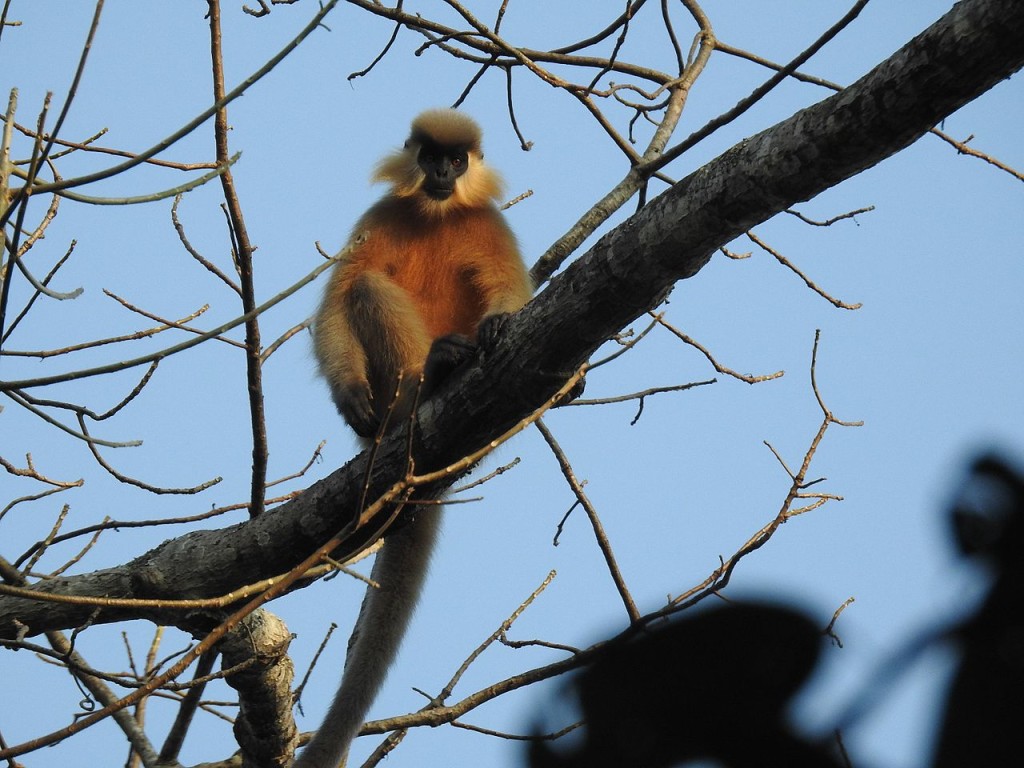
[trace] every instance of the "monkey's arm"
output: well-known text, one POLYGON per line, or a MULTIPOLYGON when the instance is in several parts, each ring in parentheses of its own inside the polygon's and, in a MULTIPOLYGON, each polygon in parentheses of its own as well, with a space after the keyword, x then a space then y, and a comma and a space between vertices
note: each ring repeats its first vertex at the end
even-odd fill
POLYGON ((491 237, 482 240, 482 251, 475 260, 472 270, 472 278, 483 299, 485 309, 477 330, 477 342, 485 350, 492 348, 500 336, 509 315, 521 309, 532 297, 534 287, 520 255, 513 235, 498 210, 491 210, 484 213, 484 222, 491 237))
POLYGON ((348 297, 341 269, 336 269, 315 319, 314 330, 314 347, 321 373, 329 384, 332 397, 341 415, 359 436, 368 437, 374 435, 380 422, 375 414, 368 380, 366 352, 355 333, 348 316, 348 297))
POLYGON ((485 295, 491 294, 485 313, 478 326, 477 333, 477 344, 486 351, 493 348, 500 337, 510 315, 523 307, 531 299, 532 289, 528 276, 524 273, 522 282, 518 281, 513 269, 507 281, 492 280, 485 287, 485 295))

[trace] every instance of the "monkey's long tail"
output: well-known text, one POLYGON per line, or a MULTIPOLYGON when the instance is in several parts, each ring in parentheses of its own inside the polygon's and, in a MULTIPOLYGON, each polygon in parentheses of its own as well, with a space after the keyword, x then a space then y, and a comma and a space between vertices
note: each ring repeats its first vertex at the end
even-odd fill
POLYGON ((397 531, 388 535, 376 557, 371 577, 380 587, 368 587, 349 643, 342 681, 321 727, 294 763, 294 768, 337 768, 344 758, 383 682, 389 668, 396 656, 421 592, 440 525, 441 507, 425 505, 416 511, 415 517, 397 531))

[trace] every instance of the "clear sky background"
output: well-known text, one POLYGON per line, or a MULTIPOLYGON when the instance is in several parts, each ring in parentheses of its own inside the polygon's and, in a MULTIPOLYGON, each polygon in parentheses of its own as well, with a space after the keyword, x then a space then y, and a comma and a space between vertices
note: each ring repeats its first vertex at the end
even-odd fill
MULTIPOLYGON (((837 310, 745 238, 729 248, 754 255, 740 262, 720 255, 672 293, 667 318, 736 371, 786 376, 754 387, 716 374, 701 355, 662 331, 588 379, 588 398, 716 378, 714 385, 648 399, 634 427, 635 404, 565 409, 546 418, 595 502, 634 596, 645 611, 699 582, 776 514, 790 482, 763 440, 796 467, 822 419, 807 375, 815 330, 822 329, 817 383, 836 416, 865 426, 830 430, 809 473, 843 500, 793 520, 738 568, 727 594, 796 601, 825 624, 840 603, 855 598, 836 626, 845 647, 828 649, 826 667, 800 711, 804 723, 823 728, 883 658, 916 632, 976 599, 980 581, 954 557, 945 512, 965 462, 980 448, 995 446, 1022 460, 1024 417, 1017 403, 1023 379, 1024 184, 927 135, 905 151, 796 209, 818 220, 870 205, 876 210, 822 229, 783 214, 754 230, 833 295, 862 309, 837 310)), ((244 152, 234 171, 256 256, 258 298, 271 297, 322 262, 313 242, 334 253, 361 211, 380 193, 367 182, 374 161, 404 140, 409 120, 423 108, 451 104, 475 70, 434 51, 413 57, 422 39, 407 30, 370 76, 350 81, 384 46, 392 27, 343 4, 305 44, 229 109, 232 149, 244 152)), ((583 514, 574 511, 556 548, 551 537, 573 499, 540 435, 530 431, 503 448, 489 466, 521 457, 521 465, 483 488, 484 502, 452 507, 425 596, 403 653, 371 717, 405 713, 423 705, 411 686, 437 692, 468 654, 556 568, 557 579, 516 624, 510 636, 583 646, 623 628, 626 618, 583 514)), ((73 529, 110 517, 137 520, 191 514, 248 498, 250 447, 242 354, 224 345, 208 344, 164 363, 139 401, 96 431, 107 440, 144 439, 144 446, 104 452, 120 470, 158 485, 192 486, 220 474, 224 482, 198 497, 154 496, 117 483, 94 464, 84 446, 5 400, 0 418, 0 455, 21 466, 26 452, 49 477, 87 480, 84 488, 13 510, 0 524, 0 552, 11 560, 46 533, 64 503, 73 529)), ((28 264, 39 275, 77 238, 76 252, 54 282, 57 290, 87 289, 75 302, 42 303, 6 346, 19 350, 45 349, 151 326, 104 295, 103 287, 161 316, 181 317, 209 303, 199 326, 212 327, 239 314, 235 298, 182 251, 166 201, 128 209, 65 204, 28 264)), ((206 4, 108 1, 87 70, 62 136, 80 140, 108 127, 100 143, 138 152, 199 114, 211 102, 206 4)), ((507 122, 503 78, 489 74, 464 105, 484 126, 487 157, 506 177, 510 197, 529 189, 535 194, 507 213, 530 264, 625 173, 625 162, 573 98, 517 72, 515 99, 520 126, 534 147, 524 154, 507 122)), ((346 462, 357 449, 316 376, 304 334, 276 352, 265 367, 271 479, 297 471, 326 438, 322 461, 280 491, 303 487, 346 462)), ((0 94, 19 87, 18 122, 32 125, 47 90, 62 104, 92 12, 90 3, 15 0, 0 46, 0 94)), ((930 658, 899 680, 874 713, 846 734, 856 766, 925 766, 944 659, 930 658)), ((846 2, 705 0, 718 38, 778 62, 791 59, 848 10, 846 2)), ((363 588, 338 577, 271 605, 297 636, 291 650, 301 675, 331 620, 341 625, 304 697, 303 731, 318 725, 363 588)), ((876 2, 802 70, 850 84, 949 9, 949 1, 876 2)), ((10 744, 65 725, 78 698, 67 675, 21 654, 2 653, 0 728, 10 744)), ((1024 83, 1018 75, 945 120, 943 130, 1021 170, 1024 166, 1024 83)), ((508 39, 537 49, 564 44, 604 27, 623 2, 512 0, 502 29, 508 39)), ((223 10, 228 88, 259 67, 308 21, 317 5, 304 1, 257 21, 230 4, 223 10)), ((520 745, 447 727, 413 732, 387 764, 520 766, 520 745)), ((736 143, 830 94, 814 86, 791 81, 668 169, 679 179, 736 143)), ((694 90, 678 133, 680 138, 731 106, 771 74, 754 65, 716 54, 694 90)), ((217 184, 185 196, 178 211, 194 246, 227 270, 231 267, 217 184)), ((23 760, 30 767, 121 764, 123 740, 109 722, 23 760)), ((523 733, 558 686, 549 684, 504 697, 467 717, 475 725, 523 733)), ((21 378, 145 353, 185 338, 166 334, 123 350, 103 349, 56 361, 0 359, 0 377, 21 378)), ((553 651, 492 648, 464 678, 455 699, 512 674, 561 657, 553 651)), ((153 627, 139 623, 83 633, 78 648, 97 667, 123 670, 128 664, 119 632, 126 628, 139 661, 153 627)), ((108 532, 75 571, 117 565, 185 529, 108 532)), ((135 372, 38 391, 106 410, 135 384, 135 372)), ((207 716, 195 726, 182 757, 186 764, 226 757, 234 744, 227 724, 207 716)), ((667 69, 669 50, 652 7, 638 20, 624 56, 667 69)), ((167 170, 142 169, 82 191, 116 197, 171 187, 185 178, 167 170)), ((266 344, 314 311, 322 281, 269 312, 262 321, 266 344)), ((211 123, 165 153, 169 159, 197 162, 213 157, 211 123)), ((64 177, 107 166, 105 158, 72 155, 59 164, 64 177)), ((0 500, 39 491, 38 486, 1 474, 0 500)), ((455 22, 442 3, 424 1, 406 9, 455 22)), ((55 567, 78 548, 78 543, 50 553, 39 567, 55 567)), ((496 0, 466 3, 481 19, 492 20, 496 0)), ((182 649, 187 640, 174 633, 158 655, 182 649)), ((173 710, 153 704, 150 723, 166 722, 173 710)), ((680 12, 676 29, 687 44, 693 29, 680 12)), ((10 303, 20 309, 26 293, 19 279, 10 303)))

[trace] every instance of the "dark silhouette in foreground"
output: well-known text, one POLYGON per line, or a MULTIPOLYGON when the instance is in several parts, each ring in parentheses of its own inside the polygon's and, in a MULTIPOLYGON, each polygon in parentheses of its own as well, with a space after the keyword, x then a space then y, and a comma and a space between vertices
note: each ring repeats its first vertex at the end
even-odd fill
MULTIPOLYGON (((823 641, 822 627, 797 610, 766 603, 734 603, 682 617, 610 642, 572 682, 586 724, 582 744, 573 749, 539 737, 529 745, 530 768, 668 768, 693 760, 713 760, 729 768, 836 768, 849 765, 833 745, 816 743, 793 731, 786 718, 790 703, 815 668, 823 641)), ((988 454, 973 462, 968 480, 954 505, 951 516, 959 549, 967 556, 983 561, 993 570, 993 585, 979 609, 951 627, 932 632, 895 654, 875 682, 880 689, 936 642, 954 642, 962 653, 946 703, 933 768, 983 768, 1007 765, 1024 753, 1024 480, 1007 462, 988 454)), ((877 690, 863 690, 861 700, 872 701, 877 690)))
POLYGON ((787 704, 809 676, 818 658, 824 634, 807 618, 794 610, 766 604, 733 604, 670 623, 626 641, 614 641, 593 665, 584 670, 574 682, 586 723, 586 743, 572 755, 539 740, 531 744, 530 763, 533 768, 606 768, 626 766, 633 768, 661 768, 692 759, 715 758, 737 768, 772 765, 800 768, 831 768, 838 765, 825 751, 793 734, 784 720, 787 704))

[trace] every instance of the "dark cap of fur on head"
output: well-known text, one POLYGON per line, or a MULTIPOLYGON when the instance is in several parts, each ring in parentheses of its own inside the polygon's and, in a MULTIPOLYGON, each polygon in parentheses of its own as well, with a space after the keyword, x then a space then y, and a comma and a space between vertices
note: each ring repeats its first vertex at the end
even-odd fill
POLYGON ((433 109, 422 113, 412 122, 410 141, 422 144, 427 140, 445 146, 459 147, 480 154, 482 133, 477 123, 470 117, 454 109, 433 109))

